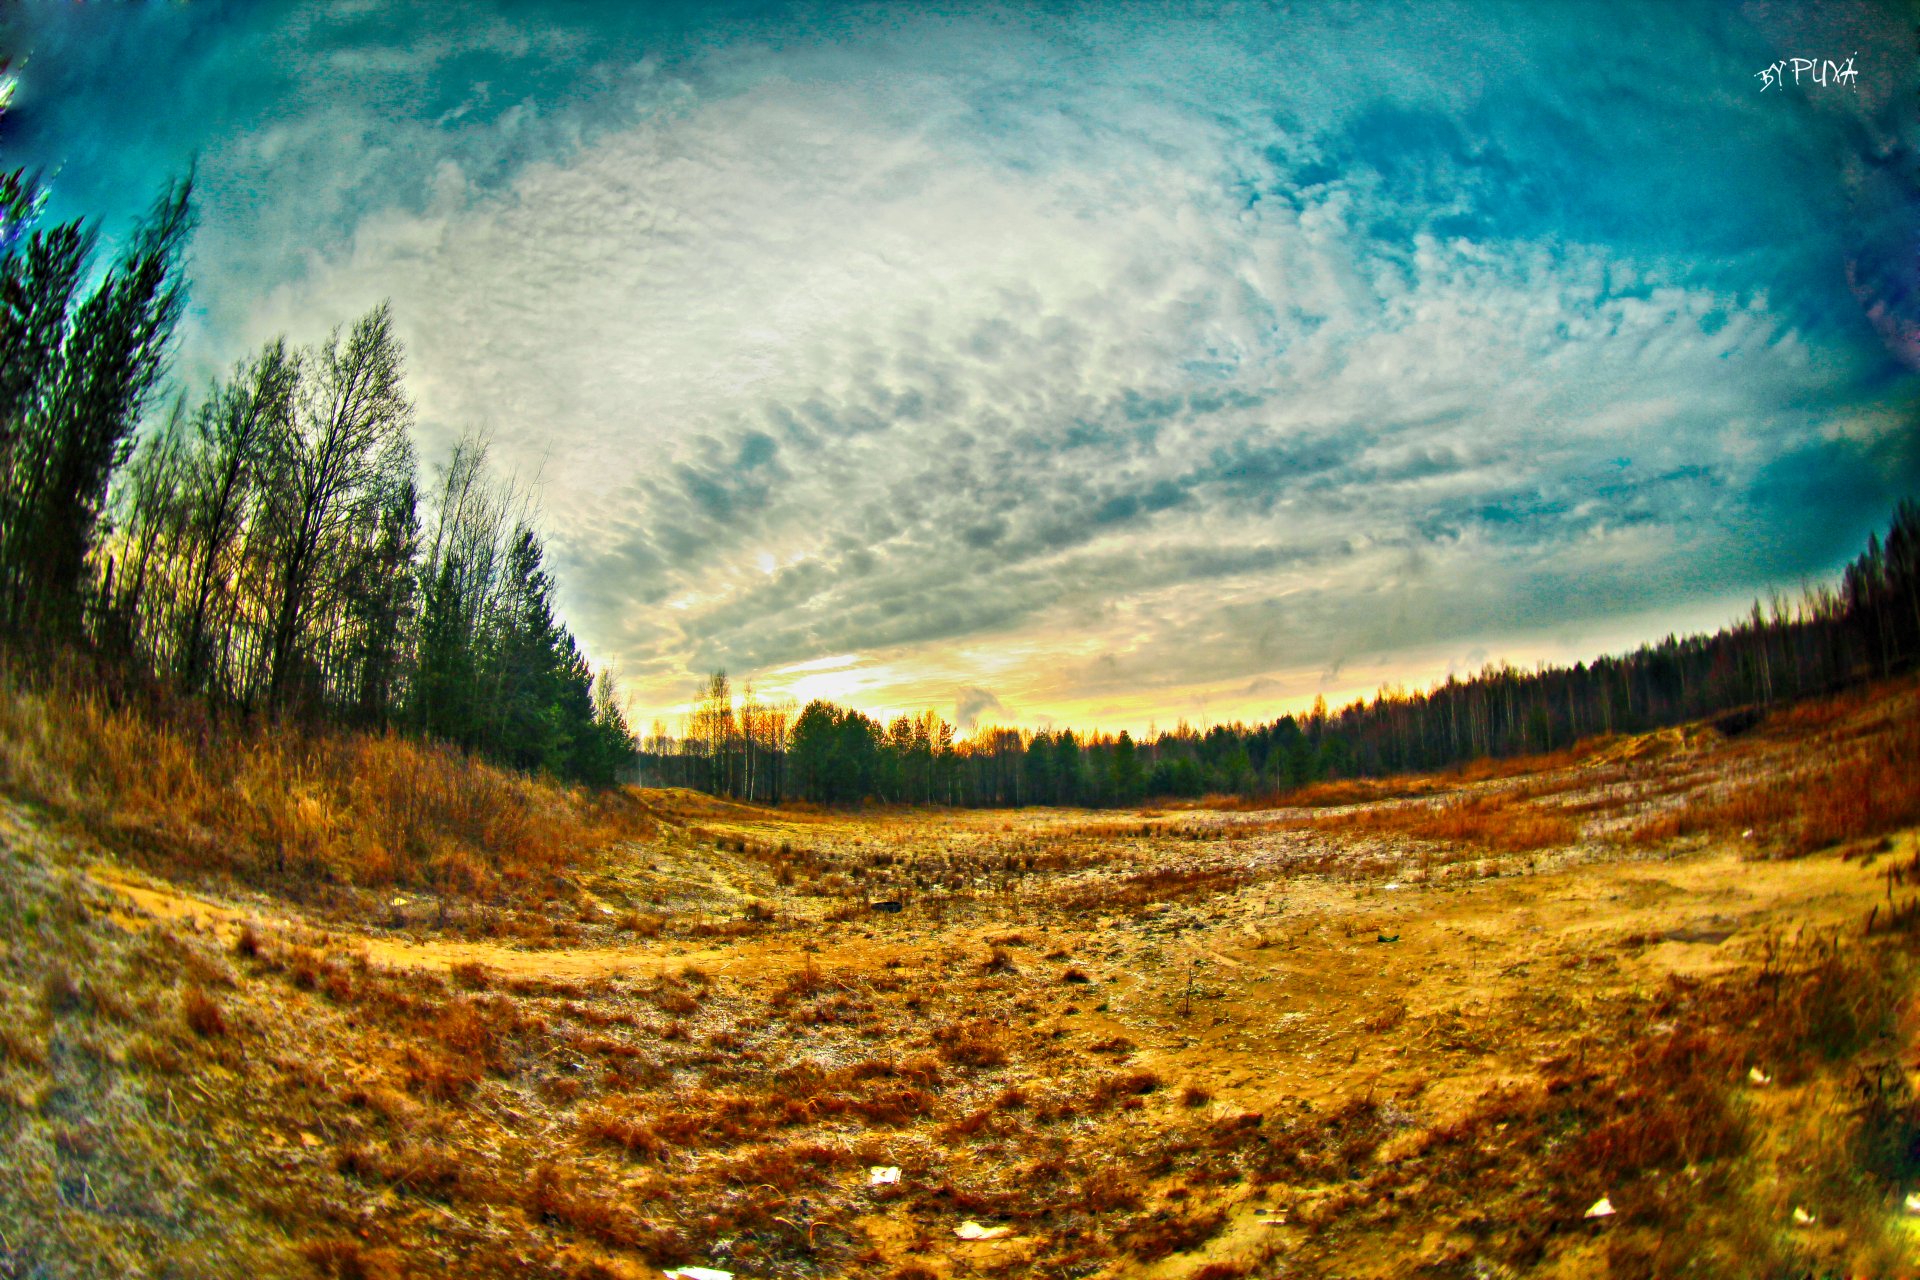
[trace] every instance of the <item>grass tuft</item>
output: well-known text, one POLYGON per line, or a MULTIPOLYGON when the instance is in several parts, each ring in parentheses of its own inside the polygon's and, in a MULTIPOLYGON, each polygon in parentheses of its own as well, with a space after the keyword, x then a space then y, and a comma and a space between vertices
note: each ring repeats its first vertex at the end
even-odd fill
POLYGON ((183 1015, 187 1026, 196 1034, 204 1038, 214 1038, 226 1035, 229 1027, 223 1008, 218 1000, 201 987, 195 986, 187 989, 182 998, 183 1015))

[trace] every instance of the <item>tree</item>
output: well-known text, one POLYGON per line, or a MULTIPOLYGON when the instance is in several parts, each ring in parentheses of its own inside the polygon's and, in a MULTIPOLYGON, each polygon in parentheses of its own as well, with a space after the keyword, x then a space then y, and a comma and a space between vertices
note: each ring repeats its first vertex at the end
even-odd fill
POLYGON ((1139 799, 1144 787, 1144 775, 1136 751, 1136 747, 1128 731, 1122 730, 1112 750, 1111 763, 1115 803, 1123 805, 1131 803, 1139 799))
POLYGON ((740 731, 734 713, 731 687, 724 669, 712 672, 695 713, 692 736, 697 744, 707 772, 705 789, 715 794, 734 794, 734 774, 731 768, 731 756, 740 731))
POLYGON ((839 804, 856 803, 874 794, 881 754, 886 738, 884 729, 864 714, 816 699, 803 708, 793 727, 790 766, 795 788, 809 800, 839 804))
POLYGON ((140 430, 186 294, 181 264, 191 220, 190 180, 170 187, 93 290, 82 289, 96 238, 80 221, 39 229, 42 189, 18 169, 0 176, 0 624, 101 643, 196 692, 253 709, 379 726, 397 720, 490 756, 573 779, 612 783, 627 769, 634 749, 610 670, 598 677, 554 609, 554 584, 530 518, 513 519, 519 492, 486 476, 484 442, 462 441, 441 478, 430 539, 422 525, 401 348, 385 303, 316 347, 293 353, 277 339, 214 385, 192 415, 179 395, 163 424, 140 430))
POLYGON ((261 485, 262 469, 270 458, 286 453, 301 365, 282 338, 268 343, 255 358, 238 366, 227 383, 216 386, 194 419, 195 448, 183 485, 184 526, 182 531, 187 597, 181 644, 180 673, 190 688, 199 688, 208 674, 209 620, 238 581, 245 523, 261 485))
POLYGON ((97 237, 78 220, 53 228, 32 230, 23 247, 20 238, 36 223, 45 197, 36 180, 17 169, 0 177, 0 493, 7 501, 0 520, 0 534, 13 534, 24 515, 21 505, 26 478, 18 473, 19 446, 32 416, 51 393, 56 363, 66 336, 69 312, 97 237))
POLYGON ((377 508, 375 533, 364 553, 356 557, 345 590, 350 641, 348 660, 352 720, 365 725, 386 724, 396 716, 415 629, 414 621, 418 606, 414 569, 421 540, 417 493, 411 463, 387 476, 389 485, 377 508))
POLYGON ((789 755, 789 766, 795 790, 807 799, 817 801, 828 799, 832 790, 839 712, 831 703, 816 698, 803 708, 794 722, 789 755))
MULTIPOLYGON (((69 633, 80 624, 88 559, 113 472, 129 457, 134 429, 165 365, 167 350, 186 296, 181 261, 191 222, 191 178, 172 184, 134 231, 127 249, 86 299, 74 307, 75 290, 93 246, 93 235, 75 223, 30 235, 25 253, 10 251, 0 261, 0 445, 6 497, 0 515, 0 568, 6 575, 5 613, 12 623, 69 633)), ((15 175, 8 219, 22 207, 15 175)))
POLYGON ((103 619, 97 631, 104 643, 122 653, 133 653, 140 642, 139 632, 150 611, 150 584, 157 596, 170 596, 175 585, 169 570, 184 529, 185 508, 181 493, 189 460, 183 425, 184 400, 177 398, 164 426, 148 435, 126 467, 109 499, 109 519, 121 525, 118 583, 109 568, 101 589, 103 619))
POLYGON ((1072 730, 1059 730, 1053 738, 1053 768, 1054 804, 1069 805, 1077 802, 1081 794, 1081 766, 1079 745, 1072 730))
POLYGON ((310 374, 301 383, 295 430, 285 437, 270 513, 275 573, 271 588, 265 702, 271 711, 287 704, 297 672, 312 655, 307 646, 309 622, 332 605, 335 585, 351 565, 342 554, 351 551, 350 533, 397 475, 413 465, 406 433, 413 417, 402 383, 402 349, 392 330, 390 309, 384 302, 358 321, 343 340, 338 330, 307 358, 310 374))
POLYGON ((433 504, 433 530, 417 572, 420 605, 416 668, 406 701, 408 720, 425 733, 475 749, 486 739, 493 689, 486 684, 486 650, 499 614, 499 594, 507 540, 517 497, 512 487, 494 481, 487 466, 488 444, 482 439, 468 437, 457 442, 441 472, 433 504))
POLYGON ((552 601, 552 580, 543 567, 544 549, 530 525, 518 525, 507 552, 492 663, 495 708, 487 734, 497 752, 519 767, 561 774, 574 745, 572 738, 581 721, 591 721, 590 679, 580 691, 569 686, 579 681, 573 640, 556 621, 552 601), (584 712, 578 701, 586 698, 584 712))
POLYGON ((750 801, 756 798, 759 791, 764 785, 762 774, 770 754, 763 746, 765 709, 758 698, 753 682, 749 680, 745 684, 738 717, 738 727, 742 750, 742 766, 739 794, 750 801))
POLYGON ((631 767, 636 746, 622 707, 616 678, 612 666, 601 669, 593 684, 593 727, 575 761, 574 775, 590 785, 610 785, 618 781, 631 767))

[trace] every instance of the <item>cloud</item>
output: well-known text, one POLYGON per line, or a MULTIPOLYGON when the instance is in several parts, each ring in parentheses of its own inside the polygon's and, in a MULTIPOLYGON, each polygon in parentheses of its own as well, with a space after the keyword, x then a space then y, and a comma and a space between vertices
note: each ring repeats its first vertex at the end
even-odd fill
POLYGON ((299 5, 263 12, 194 55, 209 70, 259 60, 273 75, 236 81, 201 145, 207 195, 196 342, 220 358, 282 329, 303 337, 391 295, 407 344, 428 456, 472 425, 492 431, 500 457, 541 479, 567 616, 593 652, 616 657, 642 704, 668 708, 714 667, 796 688, 819 660, 862 654, 862 695, 894 706, 945 704, 1045 717, 1270 706, 1338 677, 1483 648, 1489 636, 1598 634, 1609 616, 1684 609, 1826 569, 1915 475, 1913 380, 1886 357, 1913 313, 1888 236, 1909 193, 1853 157, 1877 110, 1758 98, 1746 81, 1773 37, 1712 7, 1614 6, 1492 18, 1467 5, 1424 14, 1210 15, 1175 8, 790 9, 722 22, 662 8, 638 19, 579 7, 538 25, 488 9, 471 21, 299 5))
POLYGON ((975 687, 966 687, 959 690, 955 698, 954 711, 956 727, 963 733, 971 732, 979 725, 981 717, 987 712, 1007 710, 991 691, 975 687))

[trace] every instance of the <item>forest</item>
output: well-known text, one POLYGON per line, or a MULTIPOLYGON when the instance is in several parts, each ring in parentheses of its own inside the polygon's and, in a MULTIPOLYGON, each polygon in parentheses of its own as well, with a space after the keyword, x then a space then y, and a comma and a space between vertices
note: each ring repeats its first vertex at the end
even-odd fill
POLYGON ((964 740, 933 711, 882 724, 856 710, 817 700, 802 708, 761 702, 749 687, 737 706, 725 673, 714 673, 680 737, 657 730, 642 743, 646 779, 760 801, 928 803, 969 806, 1125 806, 1153 798, 1274 797, 1314 782, 1436 769, 1479 759, 1555 751, 1584 738, 1640 731, 1712 716, 1737 729, 1777 705, 1906 669, 1920 654, 1920 504, 1899 503, 1884 541, 1876 533, 1834 586, 1815 587, 1793 602, 1777 597, 1715 634, 1667 638, 1620 656, 1528 672, 1502 664, 1415 694, 1391 688, 1330 713, 1321 701, 1305 716, 1285 715, 1263 725, 1180 726, 1138 743, 1128 734, 983 727, 964 740))
POLYGON ((169 187, 103 270, 96 269, 97 229, 79 220, 44 226, 45 186, 20 169, 0 175, 0 624, 17 646, 88 651, 109 671, 137 673, 220 714, 421 734, 522 769, 601 786, 623 780, 634 752, 610 669, 595 673, 557 612, 531 497, 489 469, 482 439, 457 444, 423 494, 401 346, 384 303, 311 347, 273 339, 196 397, 166 384, 170 349, 188 294, 184 258, 193 222, 190 178, 169 187))

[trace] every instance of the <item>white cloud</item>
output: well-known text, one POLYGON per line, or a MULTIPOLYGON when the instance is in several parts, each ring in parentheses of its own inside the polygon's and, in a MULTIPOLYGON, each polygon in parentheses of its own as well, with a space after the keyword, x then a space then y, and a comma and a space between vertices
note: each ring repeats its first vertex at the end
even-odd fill
MULTIPOLYGON (((1226 86, 1253 76, 1244 50, 1189 40, 1161 87, 1139 74, 1153 49, 1100 48, 1086 84, 1068 86, 1044 31, 999 34, 951 20, 878 47, 729 48, 670 72, 649 64, 621 82, 623 121, 483 184, 453 155, 434 158, 420 198, 371 209, 238 324, 256 337, 394 298, 431 447, 477 424, 522 473, 540 473, 568 612, 591 651, 617 658, 645 706, 681 703, 704 668, 765 673, 773 691, 829 688, 893 706, 952 702, 1036 720, 1128 705, 1195 706, 1253 681, 1303 691, 1343 658, 1382 672, 1401 654, 1460 651, 1474 634, 1524 634, 1530 608, 1552 623, 1677 601, 1742 568, 1719 507, 1808 435, 1807 387, 1838 376, 1762 292, 1720 289, 1654 256, 1558 235, 1390 233, 1405 199, 1363 164, 1296 183, 1296 166, 1319 159, 1344 109, 1326 87, 1289 91, 1290 126, 1203 79, 1212 57, 1226 86)), ((259 161, 316 147, 324 113, 253 136, 259 161)), ((1445 106, 1475 93, 1435 73, 1421 84, 1445 106)), ((404 130, 391 145, 432 158, 433 139, 404 130)), ((1466 184, 1464 209, 1500 195, 1466 184)), ((526 119, 566 134, 529 103, 526 119)))

